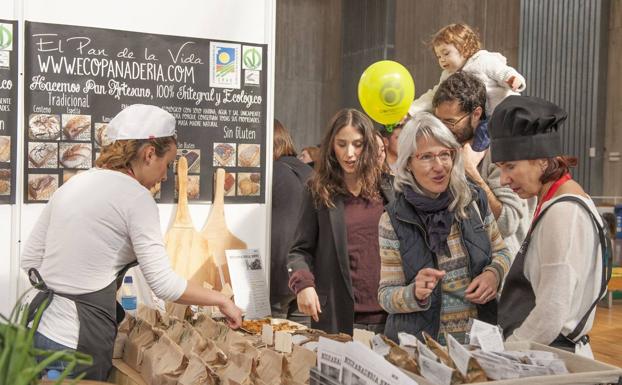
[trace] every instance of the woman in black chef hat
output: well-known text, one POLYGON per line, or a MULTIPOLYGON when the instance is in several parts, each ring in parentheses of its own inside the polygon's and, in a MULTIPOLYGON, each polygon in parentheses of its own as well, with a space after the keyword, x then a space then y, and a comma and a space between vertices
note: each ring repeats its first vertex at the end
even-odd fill
POLYGON ((596 303, 605 293, 610 271, 607 261, 610 248, 600 216, 591 198, 571 176, 569 169, 577 164, 577 159, 563 154, 559 128, 568 114, 557 105, 535 97, 510 96, 497 106, 489 124, 491 136, 492 160, 501 168, 501 183, 510 187, 522 198, 538 197, 538 204, 530 230, 508 274, 499 304, 499 323, 508 341, 527 340, 561 348, 593 358, 588 335, 593 323, 596 303))

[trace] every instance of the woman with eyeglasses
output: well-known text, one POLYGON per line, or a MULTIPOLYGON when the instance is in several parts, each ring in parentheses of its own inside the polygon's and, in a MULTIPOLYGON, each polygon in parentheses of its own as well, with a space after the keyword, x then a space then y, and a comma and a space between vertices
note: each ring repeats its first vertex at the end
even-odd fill
POLYGON ((423 332, 444 343, 444 333, 449 333, 464 344, 469 318, 476 318, 496 325, 497 316, 497 293, 509 268, 510 256, 488 205, 485 193, 478 187, 467 182, 459 144, 449 129, 430 113, 420 113, 407 123, 401 133, 398 145, 397 171, 395 177, 396 200, 386 207, 379 224, 379 241, 381 260, 381 276, 378 294, 379 304, 389 313, 384 333, 396 342, 398 332, 406 332, 421 338, 423 332))

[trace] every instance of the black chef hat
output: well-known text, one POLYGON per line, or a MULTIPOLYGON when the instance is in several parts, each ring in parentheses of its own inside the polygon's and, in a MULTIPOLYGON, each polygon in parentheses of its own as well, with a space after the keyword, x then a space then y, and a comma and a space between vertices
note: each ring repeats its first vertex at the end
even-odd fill
POLYGON ((567 113, 560 107, 548 101, 534 97, 513 95, 504 99, 495 109, 490 119, 488 127, 491 137, 491 162, 501 162, 532 159, 549 158, 562 155, 561 136, 558 130, 559 126, 567 117, 567 113))

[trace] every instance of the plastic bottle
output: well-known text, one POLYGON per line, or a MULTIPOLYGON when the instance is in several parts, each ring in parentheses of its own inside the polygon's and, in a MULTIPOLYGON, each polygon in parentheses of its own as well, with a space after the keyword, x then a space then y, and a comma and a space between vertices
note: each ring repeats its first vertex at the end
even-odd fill
POLYGON ((121 305, 127 313, 134 316, 137 308, 137 299, 136 290, 134 285, 132 276, 127 276, 124 278, 124 282, 122 286, 121 305))
POLYGON ((42 379, 45 380, 55 381, 56 380, 60 377, 60 371, 53 369, 49 369, 51 370, 48 370, 42 379))

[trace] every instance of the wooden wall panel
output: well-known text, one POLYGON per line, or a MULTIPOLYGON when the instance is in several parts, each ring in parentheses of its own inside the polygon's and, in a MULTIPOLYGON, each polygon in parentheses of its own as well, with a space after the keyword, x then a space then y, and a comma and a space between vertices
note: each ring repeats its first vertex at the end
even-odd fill
POLYGON ((395 60, 405 65, 411 72, 415 81, 416 98, 438 83, 441 72, 433 53, 426 44, 437 31, 444 26, 453 23, 467 23, 478 31, 485 50, 500 52, 508 58, 508 63, 516 68, 518 55, 518 44, 520 20, 520 0, 473 0, 469 1, 451 0, 423 1, 396 0, 395 35, 395 60))
POLYGON ((394 35, 393 31, 394 15, 394 0, 343 0, 343 37, 342 58, 343 62, 342 79, 342 106, 362 110, 358 100, 358 83, 361 75, 367 67, 377 61, 394 58, 394 35))
POLYGON ((275 89, 275 115, 291 132, 298 149, 319 142, 323 128, 334 111, 340 108, 341 62, 341 0, 278 0, 277 7, 275 89))

